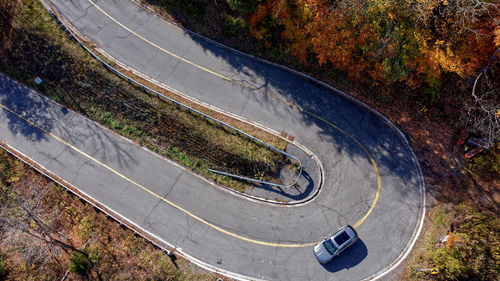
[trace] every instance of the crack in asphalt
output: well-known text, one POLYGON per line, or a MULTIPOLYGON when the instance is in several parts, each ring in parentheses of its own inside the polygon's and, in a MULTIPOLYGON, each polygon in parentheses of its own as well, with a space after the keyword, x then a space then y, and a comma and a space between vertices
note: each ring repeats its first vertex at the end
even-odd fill
POLYGON ((190 224, 189 221, 191 217, 187 214, 185 214, 186 228, 187 233, 186 231, 185 239, 192 242, 192 243, 197 244, 197 243, 191 236, 191 228, 196 222, 192 221, 194 222, 190 224))
POLYGON ((196 245, 201 244, 197 241, 202 239, 208 233, 209 229, 210 228, 205 225, 201 225, 198 221, 192 219, 190 216, 186 215, 185 217, 186 221, 186 229, 187 231, 184 237, 185 237, 184 241, 188 240, 189 241, 196 245), (198 225, 201 226, 204 230, 201 234, 199 230, 200 229, 196 229, 199 231, 195 231, 191 229, 198 225), (191 219, 192 223, 188 223, 191 219))
POLYGON ((74 172, 74 176, 71 178, 70 182, 73 182, 74 180, 79 174, 81 170, 84 167, 90 163, 90 161, 84 161, 84 163, 74 172))
POLYGON ((247 98, 247 99, 244 104, 238 115, 240 116, 244 116, 242 115, 245 108, 251 98, 253 94, 254 93, 250 93, 247 98))
POLYGON ((326 205, 323 205, 317 202, 316 203, 316 204, 322 213, 329 226, 334 230, 336 230, 337 229, 348 221, 345 215, 334 209, 326 205), (331 223, 328 217, 329 217, 325 211, 325 209, 336 214, 337 221, 337 225, 334 227, 331 223), (343 223, 342 221, 341 219, 343 219, 343 223))
POLYGON ((132 184, 128 183, 127 184, 124 189, 120 192, 119 196, 116 202, 117 205, 119 201, 120 202, 123 197, 123 196, 130 186, 132 184))
MULTIPOLYGON (((87 16, 89 9, 93 7, 92 5, 88 5, 90 6, 86 6, 88 7, 84 9, 84 11, 83 15, 82 15, 78 17, 74 20, 76 22, 83 18, 87 16)), ((62 13, 61 13, 64 17, 65 18, 70 18, 68 17, 62 13)))
POLYGON ((155 49, 155 51, 152 57, 147 61, 145 65, 146 65, 146 66, 150 64, 150 63, 157 55, 159 51, 158 49, 155 49))
POLYGON ((319 203, 315 202, 316 206, 318 206, 318 207, 322 214, 324 219, 329 226, 332 227, 332 226, 328 217, 323 208, 319 203))
POLYGON ((184 173, 186 171, 182 170, 180 174, 179 174, 174 182, 171 186, 169 190, 163 197, 163 198, 167 198, 170 193, 176 185, 178 182, 180 178, 184 173))
MULTIPOLYGON (((158 205, 162 202, 163 202, 163 199, 159 199, 157 202, 148 214, 144 220, 141 225, 145 225, 148 220, 150 216, 158 205)), ((184 172, 184 170, 182 170, 182 171, 177 177, 173 184, 170 186, 169 191, 161 198, 167 198, 167 197, 177 183, 180 178, 184 172)))
POLYGON ((71 149, 69 147, 65 147, 63 150, 56 155, 54 156, 49 156, 47 153, 48 159, 49 160, 46 165, 48 167, 53 161, 58 163, 58 164, 62 165, 62 164, 57 158, 65 152, 71 149))
POLYGON ((117 38, 123 40, 127 39, 131 34, 132 36, 132 33, 128 32, 128 34, 126 35, 121 36, 117 35, 116 35, 111 38, 117 38))
MULTIPOLYGON (((345 118, 344 114, 341 114, 340 116, 347 124, 351 129, 356 130, 355 128, 349 120, 345 118)), ((345 131, 345 128, 344 129, 345 131)))
MULTIPOLYGON (((358 147, 353 154, 353 165, 347 159, 345 163, 341 163, 346 159, 347 151, 339 152, 340 159, 334 158, 329 158, 337 161, 332 163, 333 165, 332 169, 336 170, 336 172, 328 174, 332 183, 331 184, 330 192, 332 190, 343 191, 349 189, 350 186, 356 184, 356 179, 351 178, 350 169, 358 164, 357 162, 364 164, 364 162, 360 160, 363 156, 359 156, 359 158, 354 158, 357 154, 359 149, 358 147), (337 172, 342 177, 336 177, 337 172)), ((361 209, 363 203, 367 205, 368 208, 371 208, 367 198, 370 195, 364 194, 355 194, 352 201, 349 200, 345 202, 340 206, 332 205, 336 207, 341 210, 339 211, 333 209, 329 206, 320 204, 316 201, 316 205, 311 204, 310 207, 316 206, 320 208, 323 218, 330 227, 332 226, 331 223, 334 222, 334 214, 339 223, 342 221, 347 222, 346 215, 349 216, 355 211, 349 210, 345 210, 342 206, 353 206, 350 204, 361 205, 355 207, 361 209), (347 214, 341 214, 340 211, 347 212, 347 214)), ((271 262, 273 265, 270 273, 267 269, 263 269, 262 275, 270 275, 275 276, 277 273, 280 280, 283 276, 287 277, 296 278, 301 277, 299 276, 305 274, 296 270, 298 269, 292 269, 293 266, 298 266, 298 264, 290 264, 289 268, 291 272, 285 272, 285 274, 281 275, 282 267, 277 266, 282 263, 282 260, 278 260, 278 256, 281 254, 285 262, 289 262, 290 260, 295 261, 291 255, 286 257, 282 254, 290 252, 281 252, 277 247, 273 250, 275 251, 273 255, 271 250, 265 252, 271 255, 266 255, 268 262, 269 260, 269 256, 272 256, 271 262), (297 276, 292 274, 296 272, 297 276)), ((186 231, 185 235, 180 233, 178 233, 170 228, 170 230, 165 231, 167 236, 171 235, 175 240, 181 241, 183 240, 190 244, 187 240, 192 241, 193 243, 200 244, 194 239, 201 234, 204 238, 211 228, 205 226, 205 230, 202 234, 202 229, 199 229, 198 225, 202 225, 195 220, 186 215, 186 231)), ((294 226, 289 225, 285 227, 283 223, 288 221, 284 215, 284 213, 282 214, 277 212, 271 215, 272 219, 271 223, 275 223, 280 225, 273 225, 265 229, 263 227, 262 232, 257 232, 256 236, 266 236, 271 235, 281 243, 283 242, 281 237, 279 235, 280 231, 284 231, 287 229, 293 229, 294 226), (278 221, 282 218, 283 222, 278 221)), ((159 205, 160 202, 157 202, 153 207, 146 217, 143 223, 152 227, 157 227, 156 223, 166 227, 170 226, 170 223, 162 223, 161 221, 153 222, 147 222, 154 217, 152 215, 154 211, 159 205)), ((344 121, 349 130, 352 131, 354 127, 353 125, 357 119, 350 120, 346 119, 349 112, 347 107, 341 111, 346 116, 342 115, 340 116, 344 121)), ((330 273, 323 269, 321 272, 315 272, 315 276, 323 272, 322 277, 325 278, 337 278, 342 275, 335 275, 330 273)), ((169 64, 175 65, 171 72, 167 74, 167 79, 172 76, 177 71, 176 69, 179 65, 181 61, 179 60, 176 62, 169 60, 169 64)), ((336 196, 327 200, 323 200, 325 204, 328 200, 331 202, 336 202, 340 200, 345 200, 346 196, 336 196)), ((236 228, 244 226, 244 222, 235 223, 223 221, 220 218, 221 224, 227 223, 233 225, 233 228, 236 228)), ((345 143, 349 146, 353 146, 354 142, 346 140, 344 140, 344 137, 339 137, 340 141, 338 142, 339 146, 345 143)), ((246 107, 250 107, 253 103, 249 103, 252 93, 247 98, 247 99, 241 110, 241 114, 244 112, 246 107)), ((292 235, 293 239, 300 238, 298 239, 303 239, 302 235, 307 235, 308 230, 304 229, 305 231, 301 232, 297 235, 292 235)), ((168 196, 176 185, 180 177, 179 175, 164 197, 168 196)), ((248 248, 247 242, 241 241, 236 239, 235 245, 244 245, 240 248, 248 248)), ((368 123, 361 126, 362 130, 363 129, 368 126, 370 122, 367 122, 364 114, 361 119, 363 123, 368 123)), ((151 63, 158 55, 158 50, 156 50, 152 57, 148 60, 147 64, 151 63)), ((373 142, 375 145, 381 145, 385 142, 380 140, 381 136, 375 136, 380 139, 373 142)), ((361 187, 364 191, 371 190, 372 185, 362 185, 361 187), (368 186, 371 189, 367 189, 368 186)), ((106 28, 110 23, 106 23, 96 32, 93 34, 97 34, 106 28)), ((246 237, 252 237, 252 235, 249 235, 244 231, 237 230, 232 233, 241 233, 246 234, 246 237)), ((137 46, 127 46, 131 50, 139 51, 140 48, 137 46)), ((386 146, 373 149, 391 149, 393 145, 391 144, 389 148, 386 142, 386 146)), ((180 229, 182 230, 182 215, 178 215, 181 219, 175 222, 181 225, 180 229)), ((85 14, 90 13, 92 17, 92 11, 87 11, 93 6, 90 6, 85 9, 85 14)), ((372 141, 371 143, 370 140, 363 141, 366 139, 361 137, 362 142, 372 145, 372 141)), ((256 231, 245 226, 244 230, 252 232, 256 233, 256 231)), ((88 162, 79 167, 77 174, 81 172, 80 170, 85 167, 88 162)), ((374 131, 368 131, 368 134, 364 135, 367 136, 377 133, 374 131)), ((182 56, 189 52, 189 48, 191 48, 191 45, 187 45, 190 46, 187 48, 182 56)), ((203 208, 196 208, 198 213, 202 213, 203 208)), ((380 157, 384 157, 386 155, 381 155, 379 151, 376 156, 380 157)), ((126 192, 127 186, 124 191, 120 195, 120 199, 126 192)), ((385 211, 384 207, 378 209, 379 212, 383 212, 385 211)), ((134 33, 129 33, 129 34, 121 39, 125 39, 134 33)), ((336 119, 339 123, 345 123, 339 119, 333 118, 335 121, 336 119)), ((395 221, 404 221, 404 219, 400 217, 395 221)), ((310 278, 312 276, 307 274, 304 279, 310 278)), ((107 31, 104 32, 99 35, 108 35, 107 31)), ((127 20, 126 17, 126 13, 124 13, 125 17, 122 17, 122 20, 127 20)), ((164 71, 163 69, 156 70, 160 73, 164 71)), ((249 252, 246 256, 253 257, 249 252)), ((402 240, 402 237, 398 237, 393 240, 397 239, 402 240)), ((313 235, 313 231, 311 230, 309 235, 313 235)), ((357 114, 359 110, 357 111, 353 111, 354 114, 357 114)), ((365 164, 359 167, 366 168, 365 164)), ((192 251, 194 249, 185 249, 188 251, 192 251)), ((124 12, 132 12, 130 10, 126 10, 124 12)), ((115 30, 110 28, 109 31, 110 32, 115 30)), ((384 259, 380 259, 378 262, 380 263, 384 259)), ((117 38, 122 38, 119 36, 114 36, 117 38)), ((343 104, 340 104, 339 108, 345 108, 340 106, 343 104)), ((361 127, 357 123, 357 128, 361 127)), ((319 220, 321 220, 321 215, 319 215, 319 220)), ((117 8, 119 6, 117 2, 116 4, 117 8)), ((389 209, 390 205, 385 207, 389 209)), ((374 210, 374 213, 377 213, 377 210, 374 210)), ((298 226, 296 227, 299 229, 302 227, 298 226)), ((192 248, 190 245, 186 248, 192 248)), ((222 258, 219 263, 222 264, 222 258)), ((165 222, 169 221, 168 217, 165 222)), ((168 42, 164 44, 168 46, 168 42)), ((292 219, 289 221, 297 221, 292 219)), ((214 222, 210 224, 216 225, 214 222)), ((217 255, 221 255, 220 251, 217 255)), ((205 258, 208 254, 204 254, 205 258)), ((331 119, 331 118, 327 118, 324 120, 331 119)), ((363 173, 368 174, 368 171, 363 173)), ((373 148, 369 146, 370 150, 373 148)), ((379 226, 378 223, 374 225, 379 226)), ((329 131, 328 133, 334 134, 329 131)), ((217 206, 213 209, 216 210, 217 206)), ((192 55, 196 57, 196 54, 192 55)), ((364 159, 368 159, 365 156, 364 159)), ((376 165, 374 169, 377 169, 376 165)), ((371 180, 371 177, 367 178, 371 180)), ((155 202, 152 199, 151 202, 155 202)), ((383 255, 380 252, 379 255, 383 255)), ((103 22, 99 20, 98 22, 103 22)), ((208 222, 210 220, 205 220, 208 222)), ((227 266, 227 261, 225 265, 227 266)), ((224 229, 231 230, 226 228, 224 229)), ((355 210, 356 212, 359 210, 355 210)), ((313 212, 317 213, 317 211, 313 212)), ((287 215, 290 213, 286 213, 287 215)), ((370 251, 372 250, 370 247, 370 251)), ((84 17, 85 15, 81 16, 84 17)))
POLYGON ((334 170, 339 163, 342 162, 347 154, 347 150, 344 150, 342 154, 341 154, 339 159, 336 162, 335 160, 331 168, 330 169, 330 170, 334 170))
POLYGON ((111 21, 109 21, 106 23, 101 27, 99 27, 97 31, 92 34, 95 35, 96 35, 108 26, 114 22, 111 21))
MULTIPOLYGON (((174 72, 175 74, 176 69, 182 61, 182 60, 176 58, 176 63, 172 68, 170 72, 168 73, 164 79, 167 80, 174 72)), ((190 46, 188 47, 187 47, 185 51, 184 51, 180 57, 184 57, 187 52, 191 49, 191 46, 190 46)))

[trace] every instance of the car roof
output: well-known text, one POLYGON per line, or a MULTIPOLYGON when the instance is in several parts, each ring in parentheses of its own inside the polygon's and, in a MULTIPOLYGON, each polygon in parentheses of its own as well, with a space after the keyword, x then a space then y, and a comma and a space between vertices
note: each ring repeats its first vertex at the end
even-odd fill
POLYGON ((348 233, 344 230, 339 233, 333 237, 337 245, 340 246, 350 239, 350 237, 348 233))

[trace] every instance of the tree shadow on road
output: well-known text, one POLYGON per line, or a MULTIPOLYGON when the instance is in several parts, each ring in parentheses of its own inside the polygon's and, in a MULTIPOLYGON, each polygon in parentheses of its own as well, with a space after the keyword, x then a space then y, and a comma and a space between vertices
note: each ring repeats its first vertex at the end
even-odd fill
MULTIPOLYGON (((67 118, 70 113, 66 108, 57 105, 47 98, 32 90, 15 82, 0 72, 0 104, 4 105, 3 112, 7 123, 7 127, 14 136, 19 135, 33 143, 33 145, 49 138, 48 131, 61 139, 72 144, 80 143, 83 145, 91 139, 97 142, 96 144, 88 148, 87 154, 93 155, 99 152, 104 160, 108 159, 113 159, 119 161, 120 166, 125 166, 132 165, 136 162, 129 153, 110 140, 110 134, 98 126, 96 126, 81 119, 67 118), (83 125, 85 130, 79 131, 74 128, 82 128, 83 125), (101 149, 108 143, 107 149, 101 149)), ((53 158, 52 152, 40 152, 48 158, 53 158)), ((72 149, 69 153, 75 153, 72 149)))
MULTIPOLYGON (((420 184, 418 180, 417 168, 405 143, 400 136, 388 123, 366 108, 317 83, 275 67, 254 60, 227 50, 205 40, 194 34, 187 32, 194 43, 199 45, 207 55, 213 55, 227 63, 230 69, 210 69, 216 72, 224 73, 239 84, 248 86, 255 93, 250 101, 246 103, 244 109, 237 109, 233 111, 247 117, 244 112, 249 112, 251 104, 272 112, 279 100, 285 100, 289 103, 297 105, 302 109, 297 118, 307 126, 320 128, 319 140, 333 144, 328 149, 336 150, 339 155, 346 152, 351 159, 364 165, 373 166, 370 157, 373 157, 381 175, 397 178, 401 183, 395 191, 404 197, 411 193, 419 193, 420 184)), ((291 118, 287 113, 282 113, 278 116, 270 116, 276 118, 291 118)), ((257 116, 262 120, 253 120, 265 124, 267 116, 257 116)), ((225 83, 234 83, 227 80, 225 83)))
POLYGON ((32 98, 27 91, 27 89, 7 78, 0 73, 0 103, 5 107, 4 109, 5 115, 8 120, 8 129, 14 134, 20 134, 22 135, 31 141, 38 142, 47 137, 46 133, 32 125, 29 124, 26 120, 29 120, 38 126, 48 131, 52 130, 54 126, 53 120, 46 109, 48 106, 48 100, 37 98, 32 98), (24 120, 15 114, 21 115, 25 120, 24 120), (29 98, 30 102, 22 102, 28 100, 29 98))

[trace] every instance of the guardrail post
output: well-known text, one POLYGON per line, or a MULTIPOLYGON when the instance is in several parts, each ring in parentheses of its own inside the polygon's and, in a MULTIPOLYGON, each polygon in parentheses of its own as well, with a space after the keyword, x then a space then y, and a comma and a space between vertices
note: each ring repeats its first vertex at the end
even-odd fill
POLYGON ((110 69, 113 73, 126 79, 128 83, 137 85, 142 88, 147 92, 149 91, 159 97, 171 102, 178 107, 182 107, 188 110, 190 114, 196 113, 201 116, 206 120, 207 118, 217 123, 226 131, 226 127, 236 132, 238 136, 242 135, 249 138, 257 143, 288 157, 295 160, 299 163, 299 172, 296 179, 292 184, 286 185, 276 184, 233 174, 211 169, 209 171, 219 174, 244 180, 263 184, 267 184, 271 186, 286 187, 294 186, 298 181, 302 173, 302 162, 296 157, 270 145, 236 128, 224 122, 211 117, 199 111, 172 99, 146 86, 122 73, 107 63, 88 48, 75 36, 71 30, 64 25, 64 24, 51 9, 42 2, 49 12, 50 16, 59 24, 60 28, 68 34, 68 36, 73 37, 79 44, 83 48, 93 57, 99 61, 105 68, 110 69))

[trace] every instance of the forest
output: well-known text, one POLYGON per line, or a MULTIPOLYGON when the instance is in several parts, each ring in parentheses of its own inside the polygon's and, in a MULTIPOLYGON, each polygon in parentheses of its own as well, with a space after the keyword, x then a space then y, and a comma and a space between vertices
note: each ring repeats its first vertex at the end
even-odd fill
MULTIPOLYGON (((296 1, 268 0, 256 5, 255 10, 248 17, 250 31, 253 36, 265 43, 273 42, 273 34, 277 29, 282 41, 301 62, 313 60, 320 64, 329 63, 332 67, 346 71, 351 78, 357 79, 368 73, 375 83, 385 85, 402 81, 412 87, 424 84, 429 87, 440 81, 443 73, 452 73, 462 77, 475 76, 480 68, 485 67, 500 45, 499 4, 494 2, 461 0, 455 1, 437 0, 423 1, 379 0, 359 1, 300 0, 296 1)), ((238 1, 229 1, 238 11, 244 11, 238 1)))
POLYGON ((141 0, 145 4, 153 6, 160 13, 194 31, 235 48, 294 68, 349 92, 353 92, 351 82, 363 83, 362 91, 381 93, 382 98, 368 95, 369 99, 407 100, 410 106, 424 108, 437 107, 443 112, 443 107, 452 106, 452 119, 459 122, 453 126, 464 126, 481 135, 493 146, 500 136, 498 81, 500 37, 500 2, 488 0, 420 0, 416 1, 400 0, 238 0, 215 1, 209 0, 141 0))
MULTIPOLYGON (((170 0, 140 0, 163 16, 193 31, 234 48, 303 72, 342 90, 372 106, 393 121, 409 139, 422 167, 429 199, 429 209, 422 234, 398 276, 402 280, 497 280, 500 273, 500 147, 500 96, 499 91, 500 51, 500 2, 493 0, 170 0), (463 140, 469 136, 482 139, 490 148, 470 158, 464 156, 472 148, 463 140), (425 269, 436 269, 437 274, 431 275, 425 269)), ((89 218, 73 214, 92 209, 0 150, 0 214, 6 219, 13 213, 27 217, 21 224, 6 220, 0 222, 0 279, 27 279, 35 273, 47 279, 67 273, 78 256, 52 243, 30 238, 30 230, 40 231, 39 227, 30 225, 26 210, 17 206, 36 206, 38 216, 60 228, 66 242, 82 249, 100 253, 81 273, 70 271, 88 277, 120 280, 134 272, 139 279, 206 280, 214 277, 190 272, 191 266, 184 260, 178 261, 181 269, 164 254, 96 211, 89 218), (113 265, 134 263, 137 267, 116 269, 113 265), (32 186, 39 188, 44 198, 31 194, 32 186), (88 236, 89 229, 99 229, 101 236, 88 236), (153 260, 161 261, 153 271, 147 271, 153 260), (41 255, 39 249, 52 251, 48 259, 41 255), (25 193, 37 200, 18 201, 25 193), (60 202, 56 209, 46 208, 54 201, 60 202)), ((38 64, 39 68, 48 72, 63 63, 80 72, 76 81, 55 78, 48 94, 60 103, 87 105, 77 85, 105 71, 97 68, 77 45, 73 44, 50 18, 37 1, 29 0, 0 0, 0 70, 22 81, 33 81, 31 62, 49 61, 48 65, 38 64), (93 70, 82 70, 87 63, 93 70), (64 96, 57 94, 63 91, 70 93, 64 96)), ((115 112, 118 105, 104 108, 90 107, 74 109, 96 118, 128 137, 134 136, 123 128, 134 128, 134 132, 157 132, 147 128, 140 130, 138 118, 131 121, 134 127, 122 126, 127 118, 110 118, 105 112, 115 112)), ((109 83, 121 94, 127 90, 138 97, 137 90, 112 77, 95 79, 98 83, 87 87, 103 98, 109 83)), ((188 159, 182 150, 165 150, 166 156, 188 159)), ((148 116, 160 118, 152 112, 148 116)), ((124 114, 130 119, 136 115, 124 114)), ((190 167, 187 159, 183 164, 190 167)))
POLYGON ((488 0, 287 0, 140 0, 146 5, 167 19, 199 34, 234 48, 302 72, 342 90, 367 103, 389 118, 405 133, 418 157, 425 179, 429 203, 429 209, 422 233, 413 251, 397 275, 399 280, 497 280, 500 273, 499 223, 500 189, 500 96, 499 91, 500 49, 500 2, 488 0), (472 147, 463 140, 471 136, 482 139, 490 148, 472 157, 467 157, 472 147))

